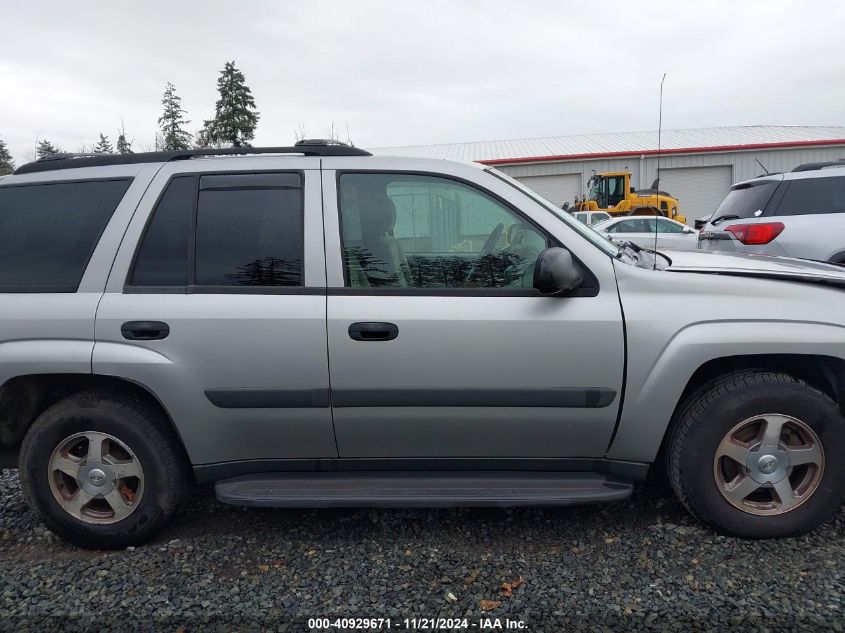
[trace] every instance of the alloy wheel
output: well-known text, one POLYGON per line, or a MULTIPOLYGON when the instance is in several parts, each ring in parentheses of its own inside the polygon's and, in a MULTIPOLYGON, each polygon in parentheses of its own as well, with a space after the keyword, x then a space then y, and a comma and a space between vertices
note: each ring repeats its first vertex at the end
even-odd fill
POLYGON ((89 431, 72 435, 61 442, 53 452, 48 463, 48 477, 51 490, 56 500, 65 511, 83 522, 97 524, 112 524, 124 519, 137 509, 144 492, 144 474, 140 462, 128 446, 113 436, 105 433, 89 431))
POLYGON ((716 485, 723 497, 733 506, 747 513, 760 516, 779 515, 793 510, 809 499, 819 486, 825 467, 824 451, 818 436, 806 423, 793 417, 780 414, 766 414, 746 419, 738 424, 725 435, 716 451, 713 468, 716 485))

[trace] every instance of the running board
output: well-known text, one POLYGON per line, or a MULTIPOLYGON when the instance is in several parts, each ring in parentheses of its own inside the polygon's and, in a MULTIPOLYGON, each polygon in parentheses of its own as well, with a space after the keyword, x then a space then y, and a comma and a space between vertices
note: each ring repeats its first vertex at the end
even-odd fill
POLYGON ((619 500, 631 496, 633 483, 611 479, 595 473, 527 472, 415 472, 360 472, 274 473, 243 476, 216 482, 215 489, 218 500, 232 505, 274 507, 452 507, 565 505, 619 500))

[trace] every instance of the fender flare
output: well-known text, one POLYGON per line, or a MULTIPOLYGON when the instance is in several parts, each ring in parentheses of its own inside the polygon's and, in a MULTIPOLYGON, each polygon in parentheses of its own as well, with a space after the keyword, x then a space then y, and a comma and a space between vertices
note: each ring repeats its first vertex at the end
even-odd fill
POLYGON ((624 404, 615 436, 608 451, 608 458, 652 462, 657 454, 675 411, 692 377, 699 368, 711 361, 735 357, 768 355, 823 356, 845 359, 845 326, 828 323, 775 320, 726 321, 695 322, 679 330, 658 353, 647 369, 637 366, 639 360, 629 357, 624 404))

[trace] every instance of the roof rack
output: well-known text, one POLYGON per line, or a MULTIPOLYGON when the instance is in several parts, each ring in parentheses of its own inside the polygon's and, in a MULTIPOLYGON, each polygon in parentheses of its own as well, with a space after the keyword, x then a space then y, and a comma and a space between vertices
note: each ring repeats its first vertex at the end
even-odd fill
POLYGON ((338 141, 321 139, 305 139, 298 141, 293 147, 261 147, 213 148, 156 152, 146 152, 130 154, 56 154, 47 156, 18 167, 14 173, 16 175, 66 169, 100 166, 168 162, 191 159, 195 157, 241 155, 278 154, 301 154, 307 156, 372 156, 369 152, 338 141))
POLYGON ((845 166, 845 158, 841 158, 837 160, 816 162, 801 164, 790 171, 795 172, 802 172, 822 169, 828 167, 841 166, 845 166))

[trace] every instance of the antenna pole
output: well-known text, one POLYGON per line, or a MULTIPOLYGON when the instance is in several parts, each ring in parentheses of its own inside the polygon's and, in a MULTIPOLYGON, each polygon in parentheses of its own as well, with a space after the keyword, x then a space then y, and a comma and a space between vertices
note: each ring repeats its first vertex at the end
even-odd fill
MULTIPOLYGON (((661 138, 662 132, 662 115, 663 93, 663 87, 666 76, 665 72, 661 78, 659 96, 659 112, 658 135, 658 141, 656 159, 656 175, 657 189, 656 196, 659 200, 660 191, 659 187, 660 173, 661 138)), ((657 215, 655 216, 654 229, 655 227, 654 244, 654 251, 657 251, 658 233, 659 201, 658 203, 657 215)), ((656 266, 657 258, 655 253, 653 268, 656 270, 656 266)))

